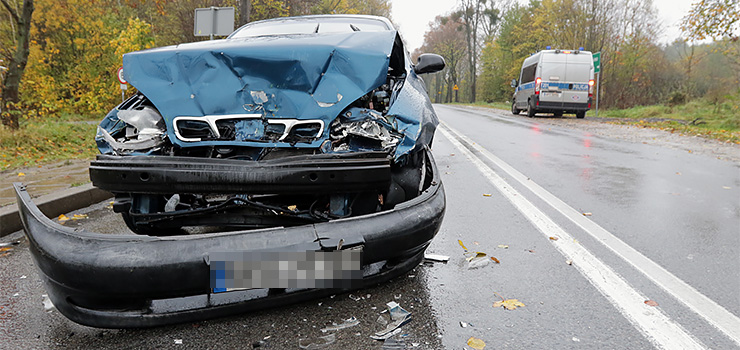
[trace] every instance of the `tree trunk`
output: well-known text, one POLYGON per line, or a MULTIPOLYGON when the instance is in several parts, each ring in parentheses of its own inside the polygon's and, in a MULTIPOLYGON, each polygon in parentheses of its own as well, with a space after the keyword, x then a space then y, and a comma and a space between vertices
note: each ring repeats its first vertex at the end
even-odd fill
POLYGON ((240 27, 246 24, 250 21, 251 11, 251 0, 239 0, 238 4, 239 10, 239 18, 238 27, 240 27))
POLYGON ((34 7, 33 0, 24 0, 22 12, 20 17, 5 0, 1 0, 2 4, 10 12, 11 16, 17 25, 17 30, 15 36, 17 44, 16 50, 9 62, 8 67, 3 83, 3 89, 0 98, 2 109, 0 115, 3 125, 15 130, 19 128, 19 117, 21 113, 20 107, 19 90, 22 76, 28 61, 29 52, 30 32, 31 20, 34 7))

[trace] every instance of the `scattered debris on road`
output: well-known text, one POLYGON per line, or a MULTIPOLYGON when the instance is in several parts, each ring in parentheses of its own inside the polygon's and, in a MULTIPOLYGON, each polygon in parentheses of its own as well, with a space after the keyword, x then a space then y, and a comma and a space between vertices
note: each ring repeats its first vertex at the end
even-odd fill
POLYGON ((411 321, 411 313, 401 307, 398 303, 392 301, 387 303, 387 310, 390 316, 390 322, 386 324, 384 329, 370 336, 372 338, 376 340, 385 340, 401 332, 400 327, 411 321))
POLYGON ((325 347, 336 342, 336 335, 333 333, 315 338, 305 338, 299 339, 298 345, 302 349, 311 350, 320 349, 325 347))
POLYGON ((352 327, 357 325, 360 323, 358 319, 354 316, 345 320, 343 323, 339 324, 333 323, 333 325, 321 329, 321 331, 325 333, 331 331, 335 331, 343 329, 352 327))
POLYGON ((448 262, 450 258, 449 256, 434 254, 424 254, 424 259, 428 261, 439 262, 444 262, 444 263, 448 262))
POLYGON ((503 300, 495 302, 493 305, 494 308, 503 307, 507 310, 513 310, 517 308, 518 307, 523 307, 526 305, 516 299, 507 299, 503 297, 500 294, 493 292, 503 300))

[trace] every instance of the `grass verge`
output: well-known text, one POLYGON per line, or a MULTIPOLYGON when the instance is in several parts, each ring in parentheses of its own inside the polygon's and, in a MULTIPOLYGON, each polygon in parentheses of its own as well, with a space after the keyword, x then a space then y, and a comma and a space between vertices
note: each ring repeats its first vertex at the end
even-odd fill
POLYGON ((35 166, 47 163, 72 159, 92 159, 98 152, 94 139, 98 122, 77 121, 70 118, 38 120, 40 119, 23 120, 19 130, 12 130, 0 125, 0 172, 19 168, 35 166))

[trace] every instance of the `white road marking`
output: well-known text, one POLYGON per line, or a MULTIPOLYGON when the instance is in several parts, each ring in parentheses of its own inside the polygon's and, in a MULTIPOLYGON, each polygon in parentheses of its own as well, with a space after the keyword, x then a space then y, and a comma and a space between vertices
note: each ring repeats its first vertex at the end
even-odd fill
POLYGON ((706 296, 602 227, 586 217, 580 212, 567 204, 531 180, 513 167, 483 148, 477 145, 470 139, 443 123, 442 124, 458 137, 479 152, 486 158, 551 206, 617 255, 627 262, 653 282, 719 330, 740 346, 740 318, 718 304, 713 300, 706 296))
MULTIPOLYGON (((634 288, 623 278, 584 247, 576 242, 574 238, 516 190, 459 141, 455 138, 467 139, 442 122, 444 127, 437 129, 475 165, 484 176, 542 233, 547 237, 557 237, 557 240, 549 240, 561 254, 572 261, 573 266, 597 288, 614 306, 625 317, 655 346, 662 349, 705 349, 704 345, 688 333, 678 324, 671 319, 659 308, 645 305, 647 298, 634 288)), ((469 139, 464 141, 476 147, 469 139)))

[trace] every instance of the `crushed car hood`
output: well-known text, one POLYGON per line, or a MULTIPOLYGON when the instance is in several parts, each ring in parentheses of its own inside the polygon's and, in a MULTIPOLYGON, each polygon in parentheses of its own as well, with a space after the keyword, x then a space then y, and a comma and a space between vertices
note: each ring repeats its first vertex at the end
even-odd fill
POLYGON ((396 31, 304 35, 274 36, 219 40, 178 45, 124 54, 123 61, 125 78, 153 102, 169 125, 176 116, 194 116, 262 113, 268 116, 302 119, 317 118, 332 120, 353 101, 385 82, 396 31))

